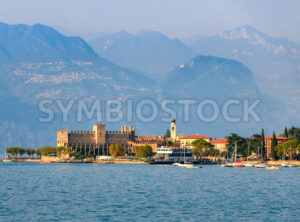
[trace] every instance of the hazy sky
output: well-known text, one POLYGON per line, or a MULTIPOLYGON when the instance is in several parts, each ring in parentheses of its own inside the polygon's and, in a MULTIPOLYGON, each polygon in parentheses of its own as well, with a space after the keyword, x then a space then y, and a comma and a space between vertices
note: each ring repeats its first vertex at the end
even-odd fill
POLYGON ((80 0, 28 0, 24 1, 16 0, 0 0, 0 21, 8 23, 23 23, 28 24, 41 23, 57 27, 61 27, 78 32, 108 32, 124 30, 134 33, 142 29, 146 29, 159 31, 171 37, 184 37, 202 34, 214 34, 220 31, 237 27, 243 25, 251 25, 264 32, 273 36, 283 36, 300 43, 300 0, 188 0, 80 0))

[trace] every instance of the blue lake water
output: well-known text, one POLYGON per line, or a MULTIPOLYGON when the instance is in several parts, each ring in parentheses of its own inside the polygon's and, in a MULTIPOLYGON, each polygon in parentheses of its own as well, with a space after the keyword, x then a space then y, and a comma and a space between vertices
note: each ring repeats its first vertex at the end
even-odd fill
POLYGON ((269 171, 265 169, 247 168, 222 168, 218 166, 205 166, 201 169, 188 169, 179 167, 147 165, 119 165, 81 164, 49 164, 27 163, 0 163, 0 221, 153 221, 270 221, 295 221, 300 219, 300 168, 288 168, 277 171, 269 171))

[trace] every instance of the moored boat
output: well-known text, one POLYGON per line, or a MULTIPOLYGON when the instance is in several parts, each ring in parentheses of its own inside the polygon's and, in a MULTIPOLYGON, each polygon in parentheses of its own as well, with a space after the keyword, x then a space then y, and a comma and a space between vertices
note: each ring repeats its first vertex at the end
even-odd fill
POLYGON ((267 166, 266 165, 261 163, 262 164, 257 164, 256 163, 255 168, 266 168, 267 166))
POLYGON ((240 162, 237 161, 234 163, 234 167, 245 167, 245 165, 240 162))
POLYGON ((40 161, 41 164, 50 164, 52 162, 48 161, 40 161))
POLYGON ((281 168, 278 166, 273 166, 269 167, 266 167, 267 170, 279 170, 281 168))

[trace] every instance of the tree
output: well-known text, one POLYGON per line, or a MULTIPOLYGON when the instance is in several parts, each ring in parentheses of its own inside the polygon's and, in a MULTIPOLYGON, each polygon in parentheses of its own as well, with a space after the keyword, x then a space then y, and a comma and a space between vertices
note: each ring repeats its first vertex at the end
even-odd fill
POLYGON ((52 154, 52 155, 55 154, 55 155, 57 154, 57 150, 56 147, 52 147, 46 146, 38 150, 38 154, 41 155, 43 155, 48 156, 52 154))
POLYGON ((285 127, 284 132, 284 137, 288 138, 288 132, 287 127, 285 127))
POLYGON ((275 148, 276 154, 279 160, 280 157, 282 157, 282 160, 285 160, 286 153, 286 149, 285 144, 278 144, 275 148))
POLYGON ((297 139, 292 139, 294 140, 290 140, 284 144, 285 148, 286 148, 286 152, 290 153, 289 154, 289 157, 291 161, 293 157, 294 156, 292 155, 297 153, 297 147, 299 143, 297 139))
POLYGON ((136 147, 135 152, 136 152, 136 156, 140 158, 149 158, 153 156, 153 154, 152 147, 149 145, 146 145, 142 146, 136 147))
POLYGON ((109 151, 110 155, 111 155, 115 158, 119 156, 123 156, 125 153, 125 148, 119 144, 111 144, 109 147, 109 151))
POLYGON ((57 155, 60 155, 58 156, 65 154, 70 153, 70 148, 63 146, 58 146, 57 149, 57 155))
POLYGON ((276 147, 278 144, 274 130, 273 132, 271 144, 271 151, 270 155, 274 160, 278 160, 277 151, 276 152, 276 147))
POLYGON ((229 136, 226 137, 227 141, 226 148, 228 153, 232 153, 233 155, 235 148, 235 142, 237 145, 237 154, 246 157, 248 154, 248 144, 246 139, 233 133, 229 136))
POLYGON ((26 152, 24 148, 19 148, 19 153, 21 158, 23 158, 24 153, 26 152))
POLYGON ((210 143, 202 139, 196 139, 198 140, 194 140, 191 144, 193 148, 193 153, 197 158, 197 160, 200 156, 200 160, 201 159, 203 155, 204 155, 206 151, 213 148, 214 146, 210 143))
POLYGON ((166 129, 164 136, 166 138, 170 138, 171 134, 170 135, 170 130, 168 129, 166 129))
POLYGON ((35 153, 35 150, 33 149, 26 149, 25 152, 26 152, 28 156, 32 158, 34 153, 35 153))
POLYGON ((262 155, 262 159, 265 160, 267 156, 267 154, 265 146, 265 141, 264 130, 262 127, 261 134, 261 143, 262 155))

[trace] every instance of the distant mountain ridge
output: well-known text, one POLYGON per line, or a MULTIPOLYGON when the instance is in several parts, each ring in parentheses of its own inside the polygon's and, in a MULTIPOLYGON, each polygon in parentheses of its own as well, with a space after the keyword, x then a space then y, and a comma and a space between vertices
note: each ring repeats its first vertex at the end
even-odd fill
POLYGON ((161 78, 165 73, 172 70, 176 66, 185 63, 197 54, 185 45, 178 39, 171 39, 158 32, 143 30, 134 35, 124 31, 119 32, 94 39, 89 42, 95 51, 101 56, 119 65, 135 70, 137 70, 152 78, 157 79, 161 78))
POLYGON ((241 62, 248 66, 253 71, 257 83, 261 91, 279 99, 283 102, 300 108, 300 93, 299 89, 300 81, 300 45, 284 38, 275 38, 261 32, 250 26, 244 26, 231 30, 225 31, 213 36, 203 37, 199 38, 197 42, 196 40, 186 42, 192 49, 199 53, 206 55, 217 56, 225 58, 230 58, 241 62))

